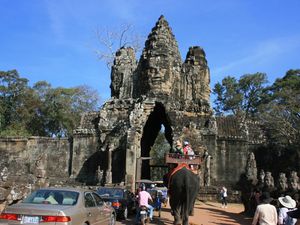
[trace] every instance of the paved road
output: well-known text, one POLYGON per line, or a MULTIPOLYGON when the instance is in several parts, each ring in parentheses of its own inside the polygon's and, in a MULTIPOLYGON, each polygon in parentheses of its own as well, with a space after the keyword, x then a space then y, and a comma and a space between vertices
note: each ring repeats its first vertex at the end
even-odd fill
MULTIPOLYGON (((250 225, 252 220, 251 218, 247 218, 241 213, 243 210, 243 206, 240 204, 229 204, 227 209, 220 208, 220 203, 208 202, 204 203, 199 201, 195 206, 195 215, 189 218, 190 224, 197 225, 250 225)), ((161 218, 158 217, 158 213, 154 211, 154 220, 149 224, 164 225, 173 225, 173 218, 170 213, 170 209, 171 208, 167 207, 162 209, 161 218)), ((129 220, 123 221, 118 221, 116 225, 130 225, 134 224, 134 216, 130 216, 129 220)))

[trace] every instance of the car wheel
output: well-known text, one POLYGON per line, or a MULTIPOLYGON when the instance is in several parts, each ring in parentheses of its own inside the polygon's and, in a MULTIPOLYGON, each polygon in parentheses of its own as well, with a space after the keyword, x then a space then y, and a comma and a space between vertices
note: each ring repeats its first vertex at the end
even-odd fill
POLYGON ((125 221, 128 217, 128 208, 126 207, 123 212, 122 217, 125 221))
POLYGON ((116 217, 114 213, 112 213, 110 219, 110 225, 115 225, 116 221, 116 217))

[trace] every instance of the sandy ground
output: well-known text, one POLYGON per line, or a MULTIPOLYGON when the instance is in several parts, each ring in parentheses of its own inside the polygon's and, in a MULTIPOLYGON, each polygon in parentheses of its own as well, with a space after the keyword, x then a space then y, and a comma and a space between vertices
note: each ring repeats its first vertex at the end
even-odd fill
MULTIPOLYGON (((221 207, 220 203, 210 202, 199 202, 195 205, 194 216, 189 217, 190 224, 193 225, 250 225, 252 221, 252 218, 246 218, 242 213, 244 207, 240 204, 228 204, 228 207, 225 209, 221 207)), ((173 225, 173 218, 170 212, 169 206, 166 207, 162 209, 161 217, 159 218, 157 212, 154 212, 154 218, 152 222, 148 224, 165 225, 173 225)), ((134 224, 134 216, 132 216, 125 221, 118 221, 116 225, 125 225, 134 224)))

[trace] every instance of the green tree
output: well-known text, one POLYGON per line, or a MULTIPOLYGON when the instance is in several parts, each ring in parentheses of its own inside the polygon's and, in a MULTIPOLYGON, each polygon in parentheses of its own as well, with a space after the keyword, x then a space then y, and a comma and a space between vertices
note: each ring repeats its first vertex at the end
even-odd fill
POLYGON ((28 80, 25 78, 21 78, 16 70, 9 71, 0 71, 0 126, 1 134, 5 133, 7 135, 11 134, 16 135, 26 135, 26 131, 25 122, 29 113, 28 109, 28 105, 26 100, 30 99, 30 89, 28 86, 28 80))
MULTIPOLYGON (((40 90, 40 94, 45 97, 43 103, 41 110, 43 117, 41 120, 45 124, 46 130, 49 136, 68 137, 72 136, 72 133, 75 128, 79 126, 80 120, 82 113, 87 112, 94 111, 97 109, 99 98, 96 92, 90 88, 86 86, 81 86, 73 88, 51 88, 47 90, 40 90)), ((47 88, 47 86, 43 86, 47 88)))
POLYGON ((150 155, 152 159, 152 164, 157 165, 164 165, 165 163, 165 154, 169 152, 170 150, 170 145, 166 140, 164 132, 160 131, 158 134, 154 144, 151 150, 150 155))
POLYGON ((269 139, 272 143, 281 145, 285 146, 292 145, 296 145, 300 148, 300 79, 300 69, 296 70, 289 70, 283 78, 278 79, 269 87, 265 88, 264 93, 264 97, 259 109, 260 109, 259 117, 267 129, 269 139))
POLYGON ((228 76, 223 79, 221 83, 218 82, 214 87, 213 92, 216 96, 214 109, 217 115, 232 114, 238 117, 243 122, 248 118, 253 116, 257 112, 257 108, 261 100, 261 96, 264 86, 267 81, 266 74, 262 73, 256 73, 254 74, 249 74, 243 75, 238 81, 235 77, 228 76))
POLYGON ((97 110, 99 103, 99 97, 96 91, 87 86, 80 86, 72 88, 66 88, 60 87, 56 88, 52 88, 50 84, 45 81, 40 81, 34 84, 32 88, 28 86, 28 80, 25 78, 21 78, 16 70, 4 72, 0 70, 0 136, 27 136, 31 135, 42 136, 49 136, 68 137, 72 136, 72 132, 79 124, 82 113, 93 111, 97 110))

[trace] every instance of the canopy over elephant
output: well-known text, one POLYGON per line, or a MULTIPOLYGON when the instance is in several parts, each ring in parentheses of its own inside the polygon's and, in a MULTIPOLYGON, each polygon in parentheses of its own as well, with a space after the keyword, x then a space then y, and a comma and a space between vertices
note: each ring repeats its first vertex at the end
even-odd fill
POLYGON ((192 214, 196 198, 199 191, 200 179, 198 175, 192 172, 186 164, 182 165, 183 164, 179 165, 169 173, 165 177, 165 181, 168 185, 170 198, 170 203, 171 209, 173 213, 174 219, 174 225, 189 225, 189 216, 192 214))

